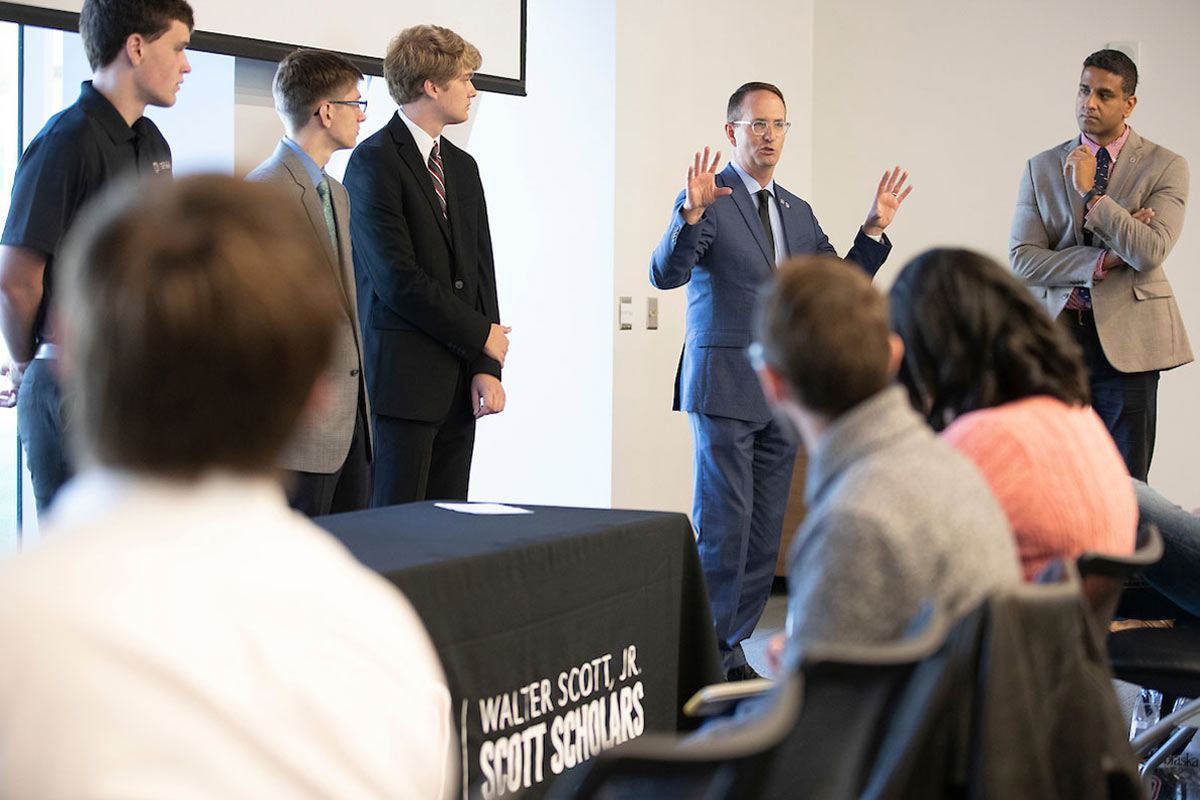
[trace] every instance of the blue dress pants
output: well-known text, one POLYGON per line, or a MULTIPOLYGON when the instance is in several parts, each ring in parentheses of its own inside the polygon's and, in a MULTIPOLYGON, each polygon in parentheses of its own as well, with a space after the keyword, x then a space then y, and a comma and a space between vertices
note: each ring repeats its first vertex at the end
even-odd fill
POLYGON ((747 663, 740 643, 753 633, 769 597, 779 550, 784 516, 797 450, 795 440, 778 421, 756 423, 692 412, 688 413, 694 444, 694 491, 692 520, 697 532, 699 555, 705 578, 721 656, 726 671, 747 663))

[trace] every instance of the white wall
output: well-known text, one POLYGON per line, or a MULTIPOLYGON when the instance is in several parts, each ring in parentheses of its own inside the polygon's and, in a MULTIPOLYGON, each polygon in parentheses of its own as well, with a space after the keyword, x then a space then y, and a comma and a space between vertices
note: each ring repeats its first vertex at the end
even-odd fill
MULTIPOLYGON (((815 11, 814 204, 823 226, 841 252, 866 211, 874 188, 884 168, 899 162, 911 171, 915 188, 890 232, 896 246, 878 281, 886 286, 909 257, 930 246, 952 244, 980 249, 1007 264, 1008 236, 1021 168, 1029 156, 1077 135, 1073 106, 1082 59, 1115 40, 1140 42, 1138 105, 1129 121, 1138 132, 1186 157, 1195 171, 1200 170, 1200 110, 1191 99, 1200 77, 1194 39, 1200 27, 1200 3, 1173 0, 1146 0, 1135 7, 1113 0, 1047 3, 1042 0, 977 3, 924 0, 887 4, 865 0, 817 0, 815 11)), ((1200 441, 1200 420, 1194 401, 1200 394, 1200 366, 1193 364, 1164 374, 1160 387, 1158 440, 1150 481, 1163 493, 1188 507, 1200 505, 1200 486, 1193 458, 1200 441)), ((1166 265, 1195 348, 1200 352, 1200 193, 1193 187, 1191 210, 1180 240, 1166 265)))
POLYGON ((607 507, 611 503, 613 350, 608 300, 613 286, 614 120, 614 0, 573 3, 528 0, 527 97, 481 93, 467 147, 478 161, 489 208, 502 319, 513 328, 503 379, 509 404, 505 411, 479 422, 471 483, 471 499, 607 507))
POLYGON ((685 289, 658 292, 648 284, 649 256, 665 230, 673 200, 682 187, 693 153, 706 145, 723 150, 722 167, 729 153, 723 134, 727 97, 742 83, 756 79, 776 83, 784 93, 792 126, 776 176, 781 184, 803 196, 810 196, 812 177, 812 0, 783 3, 748 0, 734 4, 705 0, 668 0, 658 3, 621 0, 617 4, 616 67, 616 263, 608 325, 616 329, 616 297, 634 297, 634 329, 615 333, 613 389, 613 506, 691 511, 691 441, 685 414, 670 411, 673 381, 683 338, 685 289), (659 297, 660 329, 653 332, 645 329, 645 305, 648 296, 659 297), (754 28, 752 34, 733 36, 736 27, 754 28))

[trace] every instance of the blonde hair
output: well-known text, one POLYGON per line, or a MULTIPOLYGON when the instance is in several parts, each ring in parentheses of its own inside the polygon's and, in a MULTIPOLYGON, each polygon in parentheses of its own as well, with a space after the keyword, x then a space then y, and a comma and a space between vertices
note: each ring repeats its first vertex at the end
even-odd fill
POLYGON ((452 30, 434 25, 419 25, 405 29, 390 41, 383 63, 384 76, 391 96, 396 103, 402 105, 413 102, 423 96, 425 80, 429 80, 440 86, 444 86, 464 73, 476 70, 483 63, 479 50, 452 30))

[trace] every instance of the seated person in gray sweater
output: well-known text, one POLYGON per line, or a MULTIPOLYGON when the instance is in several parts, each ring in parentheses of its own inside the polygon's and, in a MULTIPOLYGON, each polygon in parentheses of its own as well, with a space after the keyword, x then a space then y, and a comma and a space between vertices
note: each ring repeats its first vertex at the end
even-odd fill
POLYGON ((760 308, 757 337, 749 352, 769 403, 797 428, 809 455, 805 500, 809 511, 790 548, 786 663, 795 664, 805 646, 813 642, 884 642, 900 639, 926 599, 954 620, 994 590, 1020 582, 1018 560, 1005 514, 973 465, 938 438, 912 408, 903 389, 892 384, 904 347, 889 329, 887 303, 861 271, 832 256, 796 258, 783 265, 760 308))

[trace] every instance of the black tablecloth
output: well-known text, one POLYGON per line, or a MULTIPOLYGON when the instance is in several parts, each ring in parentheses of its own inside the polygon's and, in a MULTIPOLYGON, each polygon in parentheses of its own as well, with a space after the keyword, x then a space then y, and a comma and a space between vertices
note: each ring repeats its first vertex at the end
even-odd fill
POLYGON ((404 592, 425 624, 442 661, 452 694, 457 725, 467 733, 459 749, 471 784, 489 798, 529 789, 527 796, 539 797, 555 776, 601 749, 650 730, 674 730, 683 725, 680 707, 697 688, 723 678, 691 525, 683 514, 527 506, 534 514, 475 517, 420 503, 316 519, 364 564, 387 577, 404 592))

